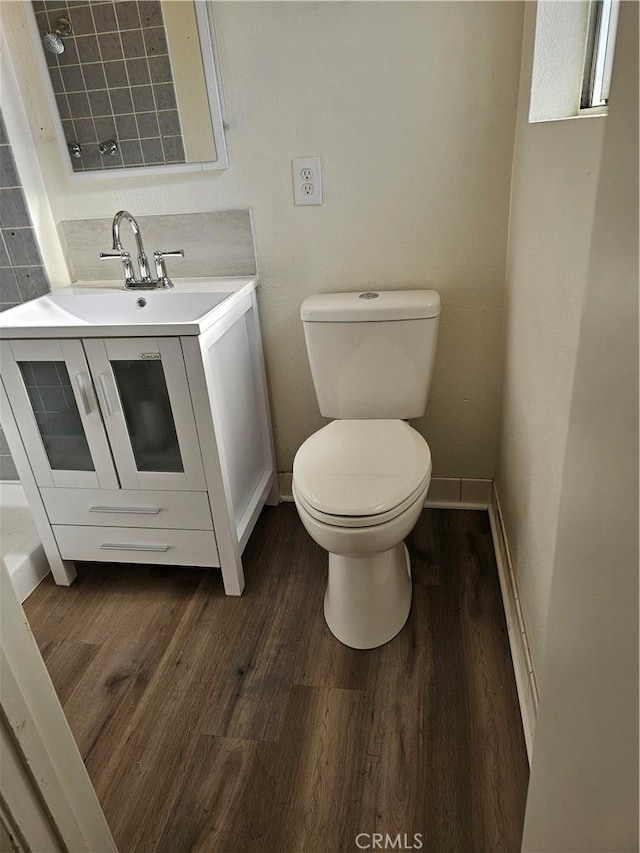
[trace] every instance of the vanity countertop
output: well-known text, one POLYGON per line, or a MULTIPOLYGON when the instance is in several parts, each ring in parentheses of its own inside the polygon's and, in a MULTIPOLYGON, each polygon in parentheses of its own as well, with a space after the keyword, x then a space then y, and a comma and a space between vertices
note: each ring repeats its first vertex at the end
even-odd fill
POLYGON ((124 290, 122 285, 112 282, 81 282, 62 288, 1 313, 0 318, 0 338, 9 339, 40 338, 134 337, 200 335, 221 319, 256 289, 257 277, 214 277, 176 280, 174 288, 153 290, 124 290))

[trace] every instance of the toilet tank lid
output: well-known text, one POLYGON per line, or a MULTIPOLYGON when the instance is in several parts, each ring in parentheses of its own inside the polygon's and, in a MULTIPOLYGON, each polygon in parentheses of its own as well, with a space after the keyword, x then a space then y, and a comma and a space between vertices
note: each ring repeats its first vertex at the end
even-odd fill
POLYGON ((432 290, 399 290, 397 291, 360 291, 356 292, 316 294, 305 299, 301 306, 301 319, 306 322, 367 322, 435 318, 440 314, 440 295, 432 290))

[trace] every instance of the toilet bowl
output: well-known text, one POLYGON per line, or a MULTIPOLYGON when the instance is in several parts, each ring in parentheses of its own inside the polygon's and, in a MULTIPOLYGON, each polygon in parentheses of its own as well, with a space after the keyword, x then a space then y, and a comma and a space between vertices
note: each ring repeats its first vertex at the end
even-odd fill
POLYGON ((327 625, 336 638, 348 646, 359 649, 375 648, 391 640, 404 626, 410 611, 412 586, 409 554, 403 541, 415 525, 423 507, 431 476, 431 455, 426 441, 403 420, 342 420, 333 422, 311 436, 300 448, 294 462, 293 495, 300 518, 309 534, 329 555, 328 581, 324 602, 324 612, 327 625))

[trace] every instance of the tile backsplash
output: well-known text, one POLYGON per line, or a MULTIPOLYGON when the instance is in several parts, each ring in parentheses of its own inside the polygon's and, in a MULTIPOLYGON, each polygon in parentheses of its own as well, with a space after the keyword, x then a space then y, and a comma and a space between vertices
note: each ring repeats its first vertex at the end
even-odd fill
POLYGON ((161 4, 158 0, 32 0, 40 35, 55 32, 61 16, 71 22, 72 34, 62 39, 65 51, 57 56, 44 50, 67 145, 78 144, 82 150, 80 158, 70 157, 74 171, 101 170, 185 162, 184 146, 161 4), (100 154, 99 143, 114 140, 118 147, 115 154, 100 154))
MULTIPOLYGON (((2 115, 0 110, 0 311, 42 295, 51 289, 40 253, 11 148, 2 115)), ((17 473, 3 433, 0 426, 0 479, 17 479, 17 473)))
MULTIPOLYGON (((169 259, 167 263, 169 274, 174 279, 208 276, 252 276, 257 272, 251 217, 249 210, 235 210, 200 213, 139 216, 137 220, 141 230, 147 255, 151 258, 153 250, 184 249, 184 259, 169 259)), ((112 217, 100 219, 62 221, 58 228, 72 281, 108 280, 123 283, 122 263, 103 264, 99 257, 99 251, 108 251, 111 246, 112 217)), ((136 249, 131 229, 127 226, 122 228, 123 244, 135 258, 136 249)))

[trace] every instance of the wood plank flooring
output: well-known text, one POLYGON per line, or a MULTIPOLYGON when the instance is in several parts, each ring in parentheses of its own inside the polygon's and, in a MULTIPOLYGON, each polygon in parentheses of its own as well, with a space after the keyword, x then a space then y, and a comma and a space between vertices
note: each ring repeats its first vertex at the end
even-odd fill
POLYGON ((356 852, 357 833, 422 835, 422 849, 431 853, 516 853, 520 845, 529 772, 487 514, 454 510, 425 510, 409 541, 413 570, 413 601, 410 619, 398 638, 378 650, 356 651, 339 644, 325 626, 322 609, 327 556, 307 535, 290 503, 264 510, 244 554, 247 584, 243 597, 226 599, 218 571, 163 567, 80 564, 78 581, 69 589, 45 581, 25 603, 25 609, 121 853, 316 853, 356 852))

